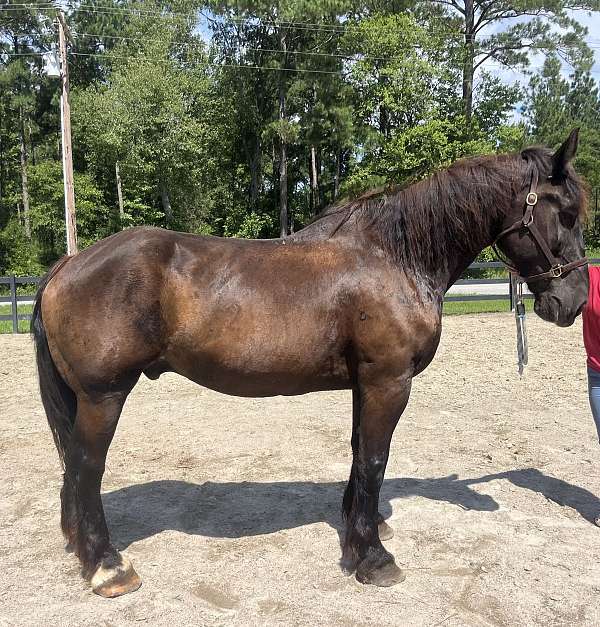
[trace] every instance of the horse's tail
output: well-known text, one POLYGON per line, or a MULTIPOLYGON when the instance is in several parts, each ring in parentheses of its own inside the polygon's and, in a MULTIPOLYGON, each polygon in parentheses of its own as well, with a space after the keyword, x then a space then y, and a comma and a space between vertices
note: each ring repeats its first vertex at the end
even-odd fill
POLYGON ((57 370, 49 349, 42 313, 42 299, 45 287, 71 257, 65 256, 56 263, 43 278, 39 285, 36 295, 31 322, 31 332, 34 338, 40 391, 43 404, 47 418, 61 462, 64 467, 64 461, 76 415, 77 405, 76 396, 57 370))

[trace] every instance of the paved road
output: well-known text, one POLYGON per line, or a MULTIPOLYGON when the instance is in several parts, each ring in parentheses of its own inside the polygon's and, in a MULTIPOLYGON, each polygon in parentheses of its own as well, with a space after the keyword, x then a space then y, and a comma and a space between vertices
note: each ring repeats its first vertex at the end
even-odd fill
MULTIPOLYGON (((452 286, 447 294, 453 295, 468 294, 478 294, 495 295, 499 294, 504 295, 508 295, 508 283, 504 284, 478 284, 456 285, 452 286)), ((524 286, 524 293, 530 293, 526 286, 524 286)))

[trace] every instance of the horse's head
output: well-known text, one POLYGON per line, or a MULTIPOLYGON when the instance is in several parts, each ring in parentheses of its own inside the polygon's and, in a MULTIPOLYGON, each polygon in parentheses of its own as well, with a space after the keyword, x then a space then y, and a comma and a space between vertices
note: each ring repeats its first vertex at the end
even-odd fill
POLYGON ((585 210, 587 196, 584 184, 574 171, 570 163, 576 153, 579 129, 575 129, 555 153, 543 148, 531 148, 523 150, 520 156, 526 163, 526 176, 516 187, 511 208, 505 218, 496 242, 524 279, 535 297, 534 311, 542 318, 561 326, 571 325, 586 303, 588 291, 588 277, 581 223, 585 210))

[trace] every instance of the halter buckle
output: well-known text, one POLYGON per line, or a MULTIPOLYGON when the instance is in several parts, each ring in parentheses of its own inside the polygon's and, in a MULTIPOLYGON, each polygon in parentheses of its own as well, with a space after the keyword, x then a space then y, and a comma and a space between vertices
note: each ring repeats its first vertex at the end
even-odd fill
POLYGON ((550 270, 552 278, 558 278, 562 276, 564 270, 563 269, 563 265, 561 264, 557 264, 553 266, 552 266, 550 270))
POLYGON ((526 200, 526 204, 532 206, 536 205, 538 201, 538 197, 536 192, 530 191, 527 195, 526 200))

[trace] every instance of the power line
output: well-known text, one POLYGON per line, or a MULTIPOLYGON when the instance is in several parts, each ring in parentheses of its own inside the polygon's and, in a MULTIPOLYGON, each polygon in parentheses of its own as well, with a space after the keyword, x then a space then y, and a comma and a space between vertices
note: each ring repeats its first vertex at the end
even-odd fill
MULTIPOLYGON (((208 62, 203 64, 204 67, 218 68, 264 70, 266 71, 303 73, 304 74, 313 74, 330 75, 342 77, 347 77, 349 74, 338 71, 316 70, 301 68, 285 68, 251 64, 219 63, 212 63, 208 62)), ((85 53, 70 51, 68 56, 81 57, 89 57, 111 59, 116 59, 145 62, 155 64, 166 63, 170 63, 174 60, 166 57, 153 57, 134 55, 115 55, 111 53, 85 53)), ((16 53, 0 52, 0 58, 5 57, 11 58, 32 57, 41 57, 46 53, 36 52, 16 53)), ((498 64, 489 64, 490 67, 501 69, 510 70, 511 68, 498 64)), ((600 70, 591 70, 589 74, 596 75, 600 75, 600 70)))
MULTIPOLYGON (((256 25, 284 26, 293 27, 299 30, 344 34, 344 33, 361 27, 357 24, 341 24, 315 23, 298 21, 272 20, 256 17, 239 18, 230 16, 222 16, 208 17, 201 11, 197 11, 205 19, 212 22, 233 23, 252 23, 256 25)), ((122 14, 127 15, 141 15, 163 19, 182 17, 194 17, 194 13, 160 12, 155 12, 128 7, 114 7, 90 5, 81 5, 73 10, 77 12, 114 15, 122 14)), ((25 9, 53 10, 58 8, 49 2, 48 4, 22 4, 19 9, 15 4, 8 7, 0 7, 0 11, 21 11, 25 9)), ((435 34, 463 36, 463 32, 451 30, 440 30, 435 34)))
POLYGON ((19 12, 29 10, 44 10, 57 9, 57 7, 50 3, 45 4, 29 5, 16 5, 4 6, 0 7, 0 12, 19 12))
MULTIPOLYGON (((271 71, 278 71, 345 76, 343 72, 338 71, 318 70, 303 68, 285 68, 252 64, 216 63, 208 62, 204 64, 207 67, 220 67, 254 69, 259 69, 271 71)), ((158 57, 143 55, 118 55, 111 52, 107 53, 90 53, 73 51, 69 51, 69 56, 82 57, 89 57, 111 59, 131 60, 161 63, 168 63, 174 60, 168 57, 158 57)), ((15 53, 0 51, 0 57, 40 57, 47 53, 39 52, 31 52, 15 53)), ((489 68, 517 71, 507 66, 496 63, 489 63, 485 65, 489 68)), ((391 61, 399 59, 399 57, 394 57, 390 58, 374 58, 386 61, 391 61)), ((591 70, 589 74, 600 75, 600 70, 591 70)), ((335 55, 346 59, 350 60, 353 58, 340 55, 335 55)), ((282 52, 278 50, 271 50, 265 49, 265 51, 282 52)), ((331 56, 324 53, 323 56, 331 56)))
MULTIPOLYGON (((243 50, 293 55, 301 55, 342 59, 370 60, 385 61, 392 61, 399 57, 383 57, 363 54, 359 52, 342 54, 343 53, 331 53, 297 50, 290 50, 284 51, 280 49, 245 46, 241 46, 243 50)), ((129 41, 154 42, 164 42, 164 39, 104 35, 92 33, 76 33, 76 36, 90 39, 94 38, 99 39, 105 39, 129 41)), ((191 47, 193 42, 174 41, 169 44, 175 45, 191 47)), ((421 46, 415 45, 402 46, 403 49, 425 49, 421 46)))
MULTIPOLYGON (((333 53, 324 53, 305 51, 297 51, 287 50, 286 54, 295 54, 317 56, 328 56, 342 58, 353 58, 354 55, 360 55, 362 59, 383 60, 383 61, 392 59, 395 57, 381 57, 356 53, 341 54, 333 53)), ((116 40, 131 41, 156 42, 164 42, 164 39, 140 37, 105 35, 96 33, 75 33, 79 37, 116 40)), ((400 49, 407 49, 428 50, 428 47, 418 44, 404 44, 397 47, 400 49)), ((272 49, 247 46, 243 46, 244 50, 249 50, 271 52, 285 52, 279 49, 272 49)), ((528 45, 526 48, 536 50, 547 49, 547 46, 535 45, 528 45)), ((191 46, 191 42, 174 41, 170 44, 175 45, 191 46)), ((574 45, 559 46, 559 48, 576 48, 578 46, 574 45)), ((595 49, 600 47, 600 45, 590 45, 589 47, 595 49)))
MULTIPOLYGON (((300 26, 313 27, 320 30, 324 28, 329 30, 336 29, 344 32, 348 27, 353 28, 356 26, 351 24, 347 25, 339 24, 315 23, 299 21, 271 20, 255 17, 240 18, 228 16, 221 16, 217 15, 213 18, 210 18, 200 11, 197 11, 206 19, 212 21, 218 21, 221 19, 225 21, 238 22, 250 22, 259 21, 264 24, 292 26, 300 26)), ((143 9, 139 9, 132 7, 122 7, 82 4, 75 10, 86 11, 107 11, 113 13, 121 13, 131 15, 145 15, 149 17, 167 18, 172 17, 191 17, 191 13, 150 11, 143 9)))
MULTIPOLYGON (((315 23, 299 21, 271 20, 258 17, 246 17, 220 16, 210 17, 199 11, 200 15, 208 21, 219 23, 250 23, 256 25, 282 26, 293 27, 297 30, 342 34, 360 29, 360 24, 339 24, 315 23)), ((192 17, 192 14, 171 12, 167 13, 150 11, 128 7, 97 7, 93 5, 81 5, 77 10, 90 13, 106 11, 110 14, 141 15, 163 19, 178 17, 192 17)), ((425 28, 424 31, 435 35, 461 37, 465 35, 464 31, 425 28)), ((571 48, 577 48, 576 44, 562 47, 571 48)), ((600 43, 600 40, 589 40, 600 43)))
MULTIPOLYGON (((299 30, 317 31, 343 34, 351 30, 361 28, 356 24, 338 24, 316 23, 298 21, 270 20, 257 17, 243 17, 221 16, 209 17, 200 11, 199 12, 205 19, 213 22, 248 23, 259 25, 286 26, 295 27, 299 30)), ((194 17, 193 13, 171 12, 167 13, 129 7, 121 7, 97 5, 87 5, 83 4, 73 10, 87 13, 141 15, 163 19, 178 17, 194 17)), ((6 7, 0 7, 0 11, 20 11, 26 9, 35 9, 46 10, 58 8, 51 3, 34 5, 23 3, 6 7)), ((463 36, 465 32, 453 30, 423 29, 427 32, 438 35, 463 36)), ((585 43, 600 43, 600 39, 593 38, 585 43)), ((576 48, 576 45, 567 45, 562 48, 576 48)), ((413 47, 419 47, 416 43, 413 47)))
MULTIPOLYGON (((132 14, 137 13, 164 18, 170 16, 162 13, 123 7, 102 7, 94 9, 85 8, 91 5, 81 5, 80 11, 95 12, 108 9, 114 14, 119 12, 132 14)), ((356 58, 350 54, 327 53, 303 51, 287 51, 287 54, 298 56, 302 55, 326 58, 351 59, 356 58)), ((127 41, 161 41, 163 40, 138 37, 112 36, 99 34, 81 33, 81 36, 92 38, 111 39, 127 41)), ((294 25, 303 24, 314 27, 306 30, 323 30, 322 26, 305 22, 283 22, 266 22, 273 24, 287 24, 294 25)), ((396 57, 379 57, 371 55, 360 55, 360 59, 387 61, 392 60, 396 57)), ((276 49, 252 47, 245 47, 246 50, 259 51, 281 54, 284 52, 276 49)), ((407 49, 419 49, 426 50, 427 48, 418 44, 406 44, 401 47, 407 49)), ((254 21, 260 18, 235 18, 227 17, 228 21, 254 21)), ((23 3, 17 6, 29 8, 44 8, 44 5, 32 5, 23 3)), ((23 10, 16 8, 17 4, 9 7, 0 7, 0 10, 23 10)), ((547 48, 543 46, 528 46, 534 50, 542 50, 547 48)), ((186 42, 172 42, 177 45, 191 45, 186 42)), ((345 30, 352 25, 339 25, 339 28, 345 30)), ((460 36, 460 32, 455 31, 447 32, 453 35, 460 36)), ((576 48, 576 45, 567 45, 560 48, 576 48)), ((191 14, 178 13, 170 15, 185 15, 191 18, 191 14)), ((55 5, 47 4, 45 7, 55 9, 55 5)), ((600 48, 600 46, 588 45, 592 48, 600 48)))
MULTIPOLYGON (((257 65, 243 64, 219 63, 205 63, 203 66, 219 68, 225 67, 232 68, 255 69, 274 71, 294 72, 316 74, 323 74, 341 76, 345 75, 340 71, 315 70, 300 68, 286 68, 257 65)), ((140 61, 145 61, 161 63, 162 62, 169 63, 174 60, 166 57, 152 57, 133 55, 114 55, 111 53, 83 53, 70 51, 68 55, 78 57, 91 57, 113 59, 122 59, 140 61)))
POLYGON ((15 53, 11 53, 0 51, 0 57, 4 56, 13 57, 17 57, 38 56, 42 56, 46 53, 37 52, 15 53))
MULTIPOLYGON (((266 20, 259 18, 231 18, 229 17, 222 20, 223 23, 253 23, 257 25, 263 25, 279 27, 287 27, 302 31, 328 33, 341 35, 357 27, 351 26, 342 27, 334 25, 312 26, 305 26, 300 22, 293 22, 266 20)), ((149 17, 154 17, 161 20, 176 19, 180 17, 188 19, 194 17, 192 14, 172 13, 166 14, 151 14, 140 14, 149 17)), ((94 14, 105 15, 119 15, 119 11, 112 11, 104 9, 95 9, 79 8, 78 11, 94 14)), ((134 11, 121 15, 136 15, 134 11)), ((212 21, 218 23, 220 18, 213 19, 209 18, 212 21)))
MULTIPOLYGON (((337 71, 319 70, 314 70, 302 68, 286 68, 246 64, 220 63, 211 63, 209 62, 202 65, 206 67, 221 68, 255 69, 259 70, 293 72, 311 74, 324 74, 328 75, 345 76, 342 72, 337 71)), ((172 63, 173 59, 166 57, 153 57, 137 55, 115 55, 111 53, 87 53, 68 51, 69 56, 80 57, 89 57, 111 59, 116 59, 147 62, 159 64, 160 63, 172 63)), ((38 52, 16 53, 0 52, 0 58, 5 57, 42 57, 45 53, 38 52)))
MULTIPOLYGON (((359 61, 366 60, 390 62, 400 59, 400 56, 385 57, 381 57, 357 53, 351 54, 327 53, 307 51, 284 51, 280 49, 253 47, 243 47, 243 50, 247 50, 280 54, 313 56, 317 57, 359 61)), ((162 39, 157 39, 137 37, 114 36, 89 33, 77 33, 78 37, 131 41, 154 42, 162 42, 162 39)), ((30 56, 44 53, 16 53, 0 52, 0 54, 11 56, 30 56)), ((171 44, 192 47, 192 42, 171 42, 171 44)), ((487 67, 509 68, 501 64, 486 63, 487 67)), ((111 58, 132 58, 133 55, 121 56, 111 54, 111 58)), ((421 46, 405 46, 404 49, 421 49, 421 46)), ((541 49, 541 47, 530 46, 530 49, 541 49)), ((73 53, 83 57, 85 53, 73 53)), ((102 53, 95 53, 97 57, 102 53)), ((105 52, 103 56, 109 56, 105 52)))
MULTIPOLYGON (((336 29, 344 32, 350 29, 359 28, 358 24, 352 24, 316 22, 307 22, 295 20, 272 20, 256 17, 239 17, 215 15, 214 18, 206 16, 202 11, 198 11, 205 19, 216 22, 220 20, 232 22, 254 22, 258 21, 264 24, 312 27, 317 30, 328 29, 336 29)), ((151 17, 165 18, 176 17, 192 17, 194 13, 155 11, 133 7, 123 7, 111 5, 96 4, 81 4, 73 9, 75 11, 120 13, 128 15, 145 15, 151 17)), ((20 7, 32 9, 41 8, 58 8, 49 0, 42 4, 14 3, 9 7, 0 7, 0 10, 24 10, 15 7, 20 7)), ((464 35, 463 31, 447 30, 439 30, 438 34, 464 35)))
MULTIPOLYGON (((221 16, 209 17, 198 11, 206 20, 217 23, 251 23, 257 25, 283 26, 293 28, 297 30, 343 34, 361 27, 357 24, 336 24, 304 22, 300 21, 272 20, 256 17, 240 18, 228 16, 221 16)), ((73 10, 77 12, 96 14, 155 17, 164 20, 180 17, 189 18, 196 17, 194 13, 160 12, 153 12, 142 9, 137 9, 129 7, 112 7, 89 5, 81 5, 73 10)), ((462 36, 465 33, 452 30, 439 30, 434 34, 462 36)), ((55 9, 54 5, 41 6, 37 5, 23 5, 24 7, 44 10, 55 9)), ((10 8, 10 10, 23 10, 10 8)))
MULTIPOLYGON (((240 22, 260 20, 261 22, 279 25, 292 25, 332 28, 345 30, 347 26, 353 27, 356 25, 333 24, 308 22, 293 20, 295 21, 277 20, 266 20, 256 17, 239 18, 228 16, 225 17, 217 15, 213 18, 206 16, 201 10, 197 11, 206 19, 217 22, 220 18, 226 21, 236 21, 240 22)), ((139 14, 158 17, 183 16, 188 16, 191 14, 178 12, 169 12, 168 14, 158 11, 150 11, 143 9, 139 9, 132 7, 121 7, 93 4, 81 4, 78 10, 104 10, 129 14, 139 14)))

